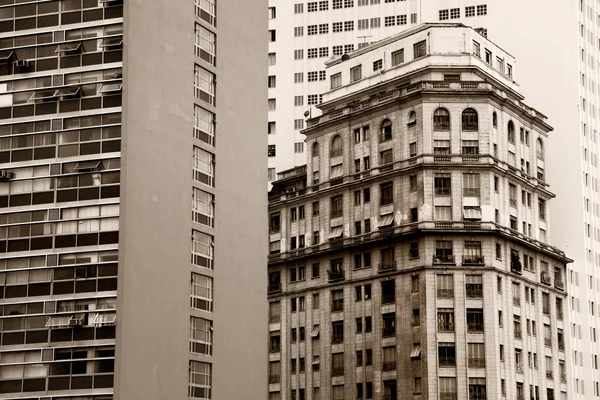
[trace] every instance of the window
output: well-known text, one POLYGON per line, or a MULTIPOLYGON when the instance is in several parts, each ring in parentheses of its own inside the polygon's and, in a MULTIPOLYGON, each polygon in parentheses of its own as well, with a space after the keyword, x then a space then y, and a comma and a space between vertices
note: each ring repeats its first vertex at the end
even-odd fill
POLYGON ((189 379, 188 396, 196 398, 209 399, 211 398, 212 368, 212 364, 196 361, 189 361, 189 379))
POLYGON ((452 207, 450 206, 435 206, 434 211, 434 216, 435 220, 442 221, 451 221, 452 219, 452 207))
POLYGON ((463 176, 463 197, 480 197, 480 178, 479 174, 475 173, 464 173, 463 176))
POLYGON ((350 81, 353 82, 361 79, 362 78, 361 65, 357 65, 359 66, 352 67, 350 70, 350 81))
POLYGON ((404 63, 404 49, 399 49, 401 50, 394 51, 392 54, 392 67, 395 66, 399 65, 403 63, 404 63))
POLYGON ((331 89, 333 89, 341 86, 342 85, 342 81, 341 72, 336 74, 335 74, 330 77, 331 83, 331 89))
POLYGON ((476 6, 477 14, 478 16, 483 15, 487 15, 487 5, 483 4, 485 5, 478 5, 476 6))
POLYGON ((345 21, 344 24, 344 31, 353 31, 354 29, 354 21, 345 21))
POLYGON ((441 21, 450 19, 449 18, 449 10, 447 9, 443 10, 439 10, 439 20, 441 21))
POLYGON ((191 286, 191 307, 202 310, 212 312, 213 300, 213 295, 212 291, 213 287, 213 279, 209 277, 196 273, 192 273, 191 286))
MULTIPOLYGON (((426 55, 426 41, 422 41, 420 42, 416 43, 413 45, 414 59, 422 57, 426 55)), ((416 19, 416 13, 415 15, 415 21, 416 19)), ((413 23, 412 21, 411 19, 411 23, 413 23)))
POLYGON ((490 65, 492 65, 492 52, 487 49, 485 49, 485 62, 490 65))
POLYGON ((433 117, 434 131, 446 131, 450 130, 450 115, 448 111, 444 108, 439 108, 434 111, 433 117))
POLYGON ((302 72, 300 73, 294 73, 294 83, 302 83, 304 81, 303 76, 304 78, 304 74, 302 72))
POLYGON ((315 263, 313 264, 312 265, 312 279, 315 279, 320 277, 320 265, 319 263, 315 263))
POLYGON ((382 123, 381 125, 380 134, 380 141, 384 141, 391 140, 392 138, 392 123, 389 119, 385 119, 382 123))
POLYGON ((383 64, 381 59, 380 59, 373 62, 373 71, 377 71, 382 69, 383 68, 383 64))
POLYGON ((297 14, 303 13, 303 8, 304 4, 300 3, 298 3, 294 5, 294 13, 297 14))
POLYGON ((453 275, 437 275, 437 298, 454 298, 454 290, 453 275))
POLYGON ((480 333, 484 331, 484 318, 482 309, 467 309, 467 331, 470 333, 480 333))
POLYGON ((466 17, 471 17, 475 16, 475 6, 467 6, 466 8, 465 6, 465 11, 466 17))
POLYGON ((332 341, 331 339, 332 344, 342 343, 344 340, 344 322, 342 321, 334 321, 336 322, 332 322, 332 341))
POLYGON ((384 26, 387 27, 391 26, 395 26, 396 20, 395 16, 388 16, 384 17, 384 26))
POLYGON ((443 174, 435 174, 434 179, 435 196, 449 196, 451 193, 451 178, 450 174, 445 173, 443 174))
POLYGON ((474 400, 485 399, 487 391, 486 390, 486 382, 485 378, 475 378, 469 377, 469 400, 474 400))
POLYGON ((475 155, 479 154, 479 141, 477 140, 462 140, 462 154, 469 155, 475 155))
POLYGON ((413 192, 417 190, 418 181, 417 176, 417 175, 412 174, 411 176, 410 174, 409 182, 410 186, 409 187, 410 192, 413 192))
POLYGON ((481 275, 466 275, 466 292, 467 298, 483 298, 483 281, 481 275))
POLYGON ((378 28, 380 27, 380 23, 381 21, 379 17, 375 18, 370 18, 370 27, 373 28, 378 28))
POLYGON ((332 26, 333 28, 333 32, 342 32, 343 28, 343 23, 341 22, 333 22, 332 26))
MULTIPOLYGON (((340 376, 344 375, 344 358, 343 360, 344 353, 336 353, 332 355, 332 361, 331 376, 340 376)), ((343 394, 343 386, 334 386, 334 399, 339 400, 344 400, 343 394), (342 390, 338 392, 336 397, 336 388, 341 388, 342 390), (341 393, 341 398, 340 396, 341 393)))
POLYGON ((474 41, 473 42, 473 53, 476 57, 481 58, 481 54, 480 45, 478 42, 474 41))
POLYGON ((472 108, 468 108, 463 111, 462 116, 462 131, 478 131, 478 116, 476 111, 472 108))
POLYGON ((514 143, 515 143, 515 129, 514 124, 511 120, 510 122, 509 120, 507 130, 508 130, 507 137, 509 142, 514 143))
POLYGON ((331 198, 331 218, 335 218, 340 217, 343 215, 343 195, 336 195, 331 198))
POLYGON ((456 358, 455 343, 438 343, 438 357, 439 367, 456 367, 456 358))
POLYGON ((541 138, 538 138, 536 142, 536 152, 537 158, 543 161, 544 159, 544 150, 543 143, 541 138))
POLYGON ((444 378, 440 377, 439 380, 439 385, 440 399, 457 399, 457 394, 456 377, 448 377, 444 378))
POLYGON ((418 258, 419 256, 419 242, 417 241, 413 242, 411 242, 409 246, 409 257, 412 258, 418 258))
POLYGON ((388 182, 380 185, 380 205, 385 205, 394 203, 393 202, 393 184, 392 182, 388 182))
POLYGON ((454 332, 455 328, 454 323, 454 309, 448 308, 449 309, 444 308, 440 308, 437 313, 438 331, 443 332, 454 332))
POLYGON ((452 8, 454 9, 450 9, 450 19, 455 19, 460 18, 460 8, 452 8))
POLYGON ((322 0, 320 1, 319 2, 319 11, 325 11, 329 9, 329 1, 327 0, 322 0))
POLYGON ((342 155, 342 149, 343 151, 342 143, 342 139, 340 135, 336 135, 333 139, 331 145, 331 149, 330 156, 333 157, 337 157, 342 155))
POLYGON ((268 99, 268 110, 271 111, 275 111, 276 109, 276 99, 268 99))
POLYGON ((468 368, 485 368, 485 350, 484 343, 468 343, 467 348, 468 346, 468 368))
POLYGON ((269 30, 269 41, 271 42, 275 42, 276 40, 276 30, 269 30))
MULTIPOLYGON (((387 150, 380 152, 380 164, 382 165, 391 164, 393 161, 393 154, 392 149, 388 149, 390 150, 387 150)), ((380 168, 380 170, 383 170, 383 168, 380 168)))
POLYGON ((396 334, 395 325, 395 313, 391 312, 393 313, 387 313, 382 315, 382 337, 388 337, 393 336, 396 334))
POLYGON ((304 27, 302 26, 297 26, 299 27, 294 27, 294 36, 297 37, 302 37, 304 34, 304 27))
POLYGON ((215 75, 211 72, 195 64, 194 69, 194 89, 195 97, 211 105, 215 105, 215 75))
POLYGON ((319 24, 319 34, 325 34, 329 33, 329 24, 325 23, 327 24, 319 24))

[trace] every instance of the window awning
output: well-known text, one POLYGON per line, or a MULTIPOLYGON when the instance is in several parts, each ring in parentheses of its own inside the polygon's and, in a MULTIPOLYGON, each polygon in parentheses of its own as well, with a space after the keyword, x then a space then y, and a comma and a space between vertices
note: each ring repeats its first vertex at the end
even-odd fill
POLYGON ((116 82, 114 83, 107 83, 101 84, 99 89, 98 92, 101 93, 111 93, 120 92, 122 89, 122 83, 120 82, 116 82))
POLYGON ((331 228, 328 238, 329 239, 337 239, 342 237, 343 235, 343 226, 339 226, 331 228))
POLYGON ((415 344, 411 353, 410 357, 414 359, 415 358, 419 358, 421 353, 420 343, 416 345, 415 344))
POLYGON ((50 90, 43 90, 34 92, 30 99, 31 100, 46 100, 56 98, 56 90, 52 89, 50 90))
POLYGON ((313 358, 312 365, 320 365, 320 358, 317 356, 316 356, 313 358))
POLYGON ((52 316, 50 317, 45 325, 47 327, 60 327, 69 326, 69 321, 74 316, 70 314, 68 315, 64 315, 52 316))
POLYGON ((67 97, 70 96, 76 96, 80 91, 82 89, 78 86, 73 86, 71 87, 67 87, 59 89, 55 92, 55 96, 67 97))
POLYGON ((311 333, 311 337, 313 338, 315 338, 319 337, 320 332, 320 328, 319 327, 315 327, 315 329, 314 327, 311 333))
POLYGON ((102 162, 100 161, 88 161, 84 162, 80 162, 74 167, 74 171, 89 171, 96 170, 100 167, 102 162))
POLYGON ((385 214, 380 217, 378 224, 378 228, 388 227, 393 225, 394 221, 394 217, 393 213, 388 213, 390 214, 385 214))
POLYGON ((123 37, 115 37, 111 38, 104 38, 99 46, 101 48, 108 48, 121 46, 123 43, 123 37))
POLYGON ((116 313, 98 313, 93 317, 92 324, 101 326, 114 324, 116 320, 116 313))
POLYGON ((55 51, 55 53, 62 53, 73 52, 78 50, 82 47, 80 42, 76 42, 74 43, 68 43, 60 44, 55 51))
POLYGON ((15 52, 11 50, 6 50, 8 51, 1 51, 0 54, 0 63, 9 63, 13 61, 15 57, 15 52))
POLYGON ((481 220, 481 211, 480 207, 465 207, 463 210, 463 218, 466 220, 481 220))

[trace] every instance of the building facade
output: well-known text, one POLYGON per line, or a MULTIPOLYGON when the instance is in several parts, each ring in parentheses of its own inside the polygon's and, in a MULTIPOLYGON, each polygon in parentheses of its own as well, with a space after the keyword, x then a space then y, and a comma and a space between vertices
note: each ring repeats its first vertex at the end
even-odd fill
POLYGON ((306 120, 307 165, 281 172, 270 193, 269 330, 269 390, 271 400, 364 399, 388 400, 405 399, 553 399, 566 398, 570 388, 566 282, 566 263, 570 261, 563 252, 550 245, 548 203, 554 197, 546 184, 548 126, 545 115, 525 104, 513 77, 514 58, 476 31, 461 24, 423 24, 327 63, 326 79, 330 86, 321 103, 322 115, 306 120), (504 61, 501 69, 491 65, 497 57, 504 61))
POLYGON ((245 5, 230 6, 206 0, 180 2, 127 0, 6 1, 0 5, 0 328, 0 399, 79 399, 86 400, 192 398, 233 398, 240 389, 260 400, 266 396, 265 316, 246 317, 250 311, 267 307, 262 273, 267 239, 238 226, 260 225, 266 219, 264 141, 265 109, 251 100, 266 91, 266 60, 250 57, 267 51, 261 39, 267 24, 265 14, 245 5), (243 67, 255 80, 239 80, 237 71, 243 67), (241 171, 235 165, 241 160, 255 166, 241 171), (251 43, 240 46, 238 39, 242 31, 251 43), (242 20, 232 15, 242 10, 250 18, 242 20), (231 386, 231 373, 239 375, 236 388, 231 386), (230 252, 231 243, 239 244, 239 251, 230 252))

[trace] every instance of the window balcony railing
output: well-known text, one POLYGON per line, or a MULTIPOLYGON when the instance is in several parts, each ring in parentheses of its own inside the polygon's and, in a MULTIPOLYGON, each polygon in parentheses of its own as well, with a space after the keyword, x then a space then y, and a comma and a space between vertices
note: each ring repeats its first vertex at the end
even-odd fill
POLYGON ((441 393, 440 394, 440 400, 457 400, 457 394, 455 393, 451 393, 443 392, 441 393))
POLYGON ((420 326, 420 316, 412 316, 411 319, 411 326, 414 327, 420 326))
POLYGON ((550 315, 550 310, 549 306, 543 306, 543 313, 546 315, 550 315))
POLYGON ((546 371, 546 378, 549 379, 553 379, 553 371, 546 371))
POLYGON ((484 323, 482 322, 468 322, 467 325, 468 330, 467 328, 468 333, 477 333, 484 332, 484 323))
POLYGON ((560 381, 561 383, 565 383, 567 382, 566 375, 567 374, 560 374, 560 381))
POLYGON ((378 271, 381 272, 393 271, 397 269, 397 265, 396 261, 390 261, 392 262, 387 262, 379 264, 378 265, 378 271))
POLYGON ((344 307, 343 299, 339 299, 341 300, 333 300, 331 306, 331 312, 336 312, 343 311, 344 307))
POLYGON ((272 323, 277 323, 281 321, 281 315, 279 314, 275 314, 277 315, 270 315, 269 318, 269 322, 272 323))
POLYGON ((456 358, 454 357, 439 357, 439 366, 442 367, 455 367, 456 365, 456 358))
POLYGON ((270 344, 269 348, 269 352, 272 353, 279 353, 281 351, 281 347, 280 344, 270 344))
POLYGON ((438 322, 438 331, 443 332, 454 332, 455 328, 455 327, 453 322, 438 322))
POLYGON ((334 344, 336 344, 343 343, 344 339, 344 338, 343 334, 333 334, 331 339, 331 343, 334 344))
POLYGON ((557 307, 556 314, 558 320, 563 320, 563 313, 562 309, 558 308, 557 307))
POLYGON ((552 347, 552 339, 550 338, 544 338, 544 343, 546 347, 552 347))
POLYGON ((551 278, 549 273, 545 271, 542 271, 540 277, 542 283, 549 285, 551 285, 551 278))
POLYGON ((522 374, 523 372, 523 365, 519 363, 517 363, 515 367, 516 372, 522 374))
POLYGON ((468 367, 473 368, 484 368, 485 366, 485 358, 473 358, 469 357, 468 360, 468 367))
POLYGON ((510 206, 515 207, 516 209, 517 205, 517 201, 516 198, 510 198, 509 201, 510 206))
POLYGON ((384 327, 382 331, 382 337, 388 337, 395 336, 395 332, 396 333, 395 327, 384 327))
POLYGON ((393 361, 383 361, 382 368, 383 371, 388 371, 397 369, 396 368, 396 362, 395 360, 393 361))
POLYGON ((470 389, 469 396, 469 400, 487 400, 487 396, 486 393, 485 388, 484 388, 477 391, 471 391, 470 389))
POLYGON ((483 265, 485 264, 485 260, 484 256, 480 255, 471 255, 469 256, 462 256, 462 264, 465 265, 483 265))
MULTIPOLYGON (((435 195, 438 196, 450 196, 451 194, 451 188, 449 187, 435 187, 435 195)), ((446 157, 449 159, 450 159, 450 157, 446 157)))
POLYGON ((340 367, 332 367, 331 372, 331 376, 343 376, 344 374, 344 367, 342 366, 340 367))
POLYGON ((483 298, 483 289, 482 285, 467 285, 466 288, 466 292, 467 298, 483 298))
POLYGON ((519 306, 521 305, 521 301, 519 297, 513 297, 513 305, 515 306, 519 306))
POLYGON ((330 282, 335 281, 344 280, 344 271, 342 270, 332 270, 334 271, 328 270, 328 278, 330 282))
POLYGON ((335 218, 342 217, 343 215, 343 210, 339 209, 341 210, 332 210, 331 213, 331 218, 335 218))
POLYGON ((480 195, 480 189, 478 188, 463 188, 463 196, 466 197, 479 197, 480 195))
POLYGON ((340 148, 335 148, 337 149, 332 149, 330 152, 330 157, 337 157, 342 155, 342 149, 340 148))
POLYGON ((444 254, 440 254, 438 255, 434 255, 433 258, 433 263, 436 264, 455 264, 455 256, 453 255, 444 254))
POLYGON ((522 332, 520 328, 515 328, 514 331, 514 337, 520 339, 522 338, 522 332))
POLYGON ((272 293, 280 292, 281 290, 281 283, 272 283, 268 285, 268 292, 269 294, 272 293))
POLYGON ((383 293, 382 296, 382 304, 390 304, 395 302, 395 293, 383 293))
POLYGON ((555 279, 554 285, 556 289, 564 290, 564 281, 555 279))
POLYGON ((454 296, 454 289, 437 289, 437 297, 440 298, 453 298, 454 296))
POLYGON ((559 341, 558 344, 558 349, 562 351, 566 350, 565 349, 565 345, 564 342, 559 341))
POLYGON ((279 375, 269 375, 269 383, 280 383, 281 379, 281 376, 279 375))

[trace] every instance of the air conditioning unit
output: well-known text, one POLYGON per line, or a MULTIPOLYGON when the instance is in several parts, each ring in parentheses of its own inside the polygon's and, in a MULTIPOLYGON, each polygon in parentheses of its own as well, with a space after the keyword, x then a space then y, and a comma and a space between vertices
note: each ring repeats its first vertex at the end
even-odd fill
POLYGON ((14 66, 18 68, 29 68, 30 63, 29 62, 28 60, 18 60, 14 62, 14 66))
POLYGON ((13 178, 13 174, 11 171, 7 170, 0 170, 0 180, 9 180, 13 178))
POLYGON ((81 319, 75 318, 71 318, 69 321, 69 326, 81 326, 83 324, 83 320, 81 319))

